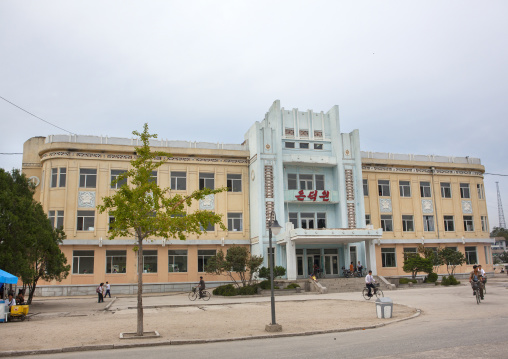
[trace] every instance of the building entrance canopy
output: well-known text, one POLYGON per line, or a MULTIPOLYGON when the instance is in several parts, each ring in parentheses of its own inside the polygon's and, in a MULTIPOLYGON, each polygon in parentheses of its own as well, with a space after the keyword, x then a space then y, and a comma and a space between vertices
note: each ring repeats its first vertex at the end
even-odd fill
MULTIPOLYGON (((306 229, 298 228, 289 231, 289 240, 296 244, 345 244, 380 239, 382 235, 382 229, 373 230, 375 229, 306 229)), ((283 239, 282 241, 278 241, 278 244, 284 244, 288 239, 283 239)))

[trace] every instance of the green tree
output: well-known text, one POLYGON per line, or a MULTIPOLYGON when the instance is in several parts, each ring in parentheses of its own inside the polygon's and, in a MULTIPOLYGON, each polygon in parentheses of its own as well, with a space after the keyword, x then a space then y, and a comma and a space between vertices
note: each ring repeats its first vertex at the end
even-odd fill
POLYGON ((463 253, 453 249, 449 248, 443 248, 438 250, 438 255, 441 261, 447 265, 447 271, 450 276, 453 276, 456 267, 465 263, 466 259, 463 253))
POLYGON ((412 279, 415 279, 417 273, 420 272, 431 273, 433 270, 433 263, 431 258, 426 258, 422 257, 418 254, 411 254, 413 255, 408 255, 404 262, 403 270, 408 273, 412 273, 412 279))
POLYGON ((500 227, 494 227, 490 234, 491 239, 492 238, 499 237, 504 237, 507 241, 508 239, 508 230, 504 228, 500 227))
MULTIPOLYGON (((275 266, 273 272, 274 278, 280 277, 285 275, 286 274, 286 270, 284 267, 280 266, 275 266)), ((269 267, 264 267, 264 266, 260 268, 258 276, 261 278, 270 279, 270 271, 269 267)))
POLYGON ((27 303, 31 304, 38 281, 42 279, 49 281, 54 279, 60 281, 68 275, 70 267, 67 263, 65 255, 61 252, 59 245, 66 236, 62 230, 53 228, 40 203, 33 199, 34 189, 29 180, 18 170, 14 170, 10 173, 0 169, 0 267, 9 272, 21 278, 24 286, 29 288, 27 303))
MULTIPOLYGON (((117 177, 113 184, 123 180, 128 179, 113 196, 103 197, 103 204, 98 206, 100 213, 107 212, 116 219, 109 230, 109 238, 132 236, 136 237, 136 247, 138 258, 138 268, 142 268, 143 250, 143 241, 151 237, 178 238, 182 240, 186 240, 186 233, 202 234, 209 224, 219 224, 222 229, 227 230, 221 220, 221 216, 210 211, 197 210, 191 213, 187 211, 194 201, 202 199, 208 195, 215 194, 226 190, 226 188, 197 190, 187 196, 172 194, 169 188, 161 189, 154 180, 151 173, 161 166, 172 155, 161 151, 151 151, 149 142, 151 138, 157 138, 157 135, 148 133, 148 124, 145 123, 143 133, 133 131, 133 134, 140 138, 142 146, 136 148, 136 158, 131 161, 131 169, 117 177)), ((137 336, 143 336, 142 275, 143 271, 138 269, 137 314, 137 336)))
POLYGON ((239 285, 235 278, 234 273, 236 273, 240 278, 243 287, 251 284, 253 276, 258 270, 263 261, 263 257, 259 256, 251 256, 247 247, 233 246, 228 249, 225 256, 223 251, 219 251, 216 255, 208 260, 205 269, 206 272, 220 275, 226 273, 238 288, 239 285))
POLYGON ((498 254, 497 253, 494 257, 494 264, 504 263, 508 263, 508 252, 505 251, 505 252, 498 254))
POLYGON ((440 266, 444 264, 444 262, 442 258, 438 255, 438 251, 439 249, 434 250, 434 249, 423 246, 425 245, 420 244, 418 247, 418 253, 422 254, 425 258, 430 259, 432 262, 433 268, 433 272, 437 273, 440 266))

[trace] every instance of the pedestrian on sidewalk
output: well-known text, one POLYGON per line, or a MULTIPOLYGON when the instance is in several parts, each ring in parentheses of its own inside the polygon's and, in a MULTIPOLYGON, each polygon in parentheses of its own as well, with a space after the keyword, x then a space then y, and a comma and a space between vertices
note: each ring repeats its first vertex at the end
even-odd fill
POLYGON ((97 287, 96 291, 98 295, 98 303, 104 302, 104 283, 99 283, 101 284, 97 287))
POLYGON ((106 292, 104 296, 105 297, 109 296, 108 295, 108 293, 110 298, 111 298, 110 287, 110 285, 108 281, 106 283, 106 292))

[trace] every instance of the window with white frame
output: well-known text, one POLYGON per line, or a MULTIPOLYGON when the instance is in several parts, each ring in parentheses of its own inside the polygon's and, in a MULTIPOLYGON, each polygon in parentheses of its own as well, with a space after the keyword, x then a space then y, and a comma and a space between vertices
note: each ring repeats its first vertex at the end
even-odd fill
POLYGON ((98 170, 94 169, 81 168, 80 171, 80 178, 79 187, 82 188, 96 188, 97 178, 97 171, 98 170))
POLYGON ((464 230, 465 231, 471 232, 474 231, 474 225, 473 216, 463 216, 464 230))
POLYGON ((168 272, 186 272, 188 271, 187 266, 187 260, 188 254, 187 250, 168 250, 168 272))
POLYGON ((48 217, 53 228, 58 228, 62 229, 64 224, 64 210, 60 211, 50 210, 48 213, 48 217))
POLYGON ((321 144, 315 143, 314 145, 314 149, 317 150, 322 150, 323 148, 323 144, 321 144))
POLYGON ((118 189, 127 183, 127 178, 123 178, 115 183, 113 185, 113 181, 117 180, 118 177, 123 174, 127 172, 126 170, 111 170, 110 180, 111 182, 111 188, 114 189, 118 189))
POLYGON ((126 273, 126 262, 127 254, 126 250, 106 250, 106 273, 111 274, 122 273, 126 273))
POLYGON ((313 213, 300 213, 300 221, 301 225, 300 228, 307 229, 311 229, 315 228, 315 214, 313 213))
POLYGON ((310 190, 314 189, 314 185, 313 176, 312 174, 300 174, 299 177, 300 189, 303 190, 310 190))
POLYGON ((171 177, 170 181, 171 181, 170 185, 172 190, 186 190, 186 172, 180 171, 171 171, 171 177))
POLYGON ((413 232, 414 230, 414 222, 413 215, 402 215, 402 219, 403 231, 406 232, 413 232))
POLYGON ((400 197, 411 197, 411 194, 410 181, 399 181, 399 187, 400 197))
POLYGON ((393 230, 393 222, 392 215, 381 215, 381 228, 382 228, 384 232, 392 232, 393 230))
POLYGON ((480 183, 478 183, 477 186, 478 199, 483 199, 485 198, 484 191, 484 185, 480 183))
POLYGON ((460 190, 461 198, 470 198, 470 187, 468 183, 460 183, 460 190))
POLYGON ((199 189, 202 190, 205 188, 214 189, 214 173, 199 173, 199 189))
POLYGON ((431 189, 430 182, 420 182, 420 194, 422 198, 425 198, 432 197, 431 194, 431 189))
POLYGON ((296 212, 289 212, 289 222, 291 222, 293 224, 294 228, 299 228, 298 223, 298 213, 296 212))
POLYGON ((289 220, 296 228, 311 229, 321 229, 326 228, 326 212, 306 212, 302 213, 294 212, 289 212, 289 220), (300 225, 297 224, 300 223, 300 225))
POLYGON ((417 255, 417 248, 415 247, 408 247, 403 249, 404 261, 406 261, 408 257, 415 255, 417 255))
POLYGON ((50 187, 52 188, 61 187, 65 187, 66 185, 66 169, 65 167, 61 167, 59 168, 52 168, 51 171, 51 176, 50 187))
POLYGON ((381 248, 382 262, 382 267, 396 267, 396 252, 395 248, 381 248))
POLYGON ((369 195, 368 184, 368 179, 363 179, 363 188, 364 196, 368 196, 369 195))
POLYGON ((108 230, 111 230, 112 229, 112 225, 113 225, 115 221, 115 217, 111 215, 110 215, 108 219, 108 230))
POLYGON ((228 192, 242 192, 242 175, 240 174, 227 174, 227 182, 228 192))
POLYGON ((228 230, 231 231, 241 231, 243 230, 243 226, 242 213, 228 213, 228 230))
POLYGON ((423 217, 424 231, 427 232, 431 232, 435 231, 434 218, 434 216, 432 215, 424 215, 423 217))
POLYGON ((487 217, 488 216, 481 216, 481 222, 482 232, 488 232, 487 217))
POLYGON ((206 226, 205 228, 201 223, 200 226, 200 230, 202 231, 206 230, 207 232, 214 231, 215 227, 213 223, 209 222, 206 226))
POLYGON ((95 211, 78 210, 77 213, 77 230, 80 231, 94 231, 95 211))
POLYGON ((305 190, 325 190, 325 176, 320 174, 293 174, 289 173, 287 176, 288 180, 288 190, 298 190, 296 189, 305 190))
POLYGON ((445 215, 444 217, 443 215, 444 223, 444 230, 448 232, 452 232, 455 230, 454 227, 454 218, 453 216, 445 215))
POLYGON ((379 196, 386 196, 386 197, 390 196, 390 181, 388 180, 378 180, 378 188, 379 196))
POLYGON ((216 255, 216 250, 198 250, 198 272, 205 272, 205 270, 208 260, 212 257, 216 255))
POLYGON ((318 190, 324 190, 325 188, 325 184, 324 186, 325 181, 324 179, 324 175, 321 175, 315 174, 315 189, 318 190))
POLYGON ((299 148, 302 149, 309 149, 309 143, 306 143, 302 142, 301 144, 300 142, 299 148))
POLYGON ((470 265, 479 263, 478 262, 477 257, 477 247, 473 246, 466 246, 465 249, 466 264, 470 265))
POLYGON ((157 250, 143 250, 143 273, 157 273, 158 261, 158 259, 157 250))
POLYGON ((72 274, 94 274, 94 250, 73 250, 73 265, 72 274))
POLYGON ((156 171, 152 171, 151 173, 151 177, 149 178, 149 182, 152 182, 156 184, 158 183, 157 179, 158 175, 158 172, 156 171))
POLYGON ((441 194, 442 198, 452 198, 451 183, 447 182, 441 182, 440 185, 441 190, 441 194))
POLYGON ((317 212, 319 213, 316 213, 317 223, 317 228, 320 229, 326 228, 326 213, 321 212, 317 212))
POLYGON ((288 190, 297 190, 298 188, 298 183, 297 174, 289 174, 287 175, 288 179, 288 190))

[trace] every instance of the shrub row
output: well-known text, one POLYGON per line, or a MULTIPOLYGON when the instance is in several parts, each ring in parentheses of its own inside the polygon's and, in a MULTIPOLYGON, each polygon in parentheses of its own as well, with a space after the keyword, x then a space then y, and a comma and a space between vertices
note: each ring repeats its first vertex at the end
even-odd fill
MULTIPOLYGON (((258 287, 264 290, 270 289, 270 282, 268 279, 257 284, 254 284, 249 286, 241 287, 236 287, 231 284, 224 285, 217 287, 212 291, 214 295, 226 296, 247 295, 252 295, 257 294, 258 287)), ((292 289, 300 287, 297 283, 293 283, 288 285, 285 289, 292 289)), ((279 289, 279 287, 275 285, 274 289, 279 289)))
POLYGON ((443 276, 443 277, 441 281, 441 285, 449 286, 450 285, 456 285, 460 284, 460 280, 459 282, 455 277, 450 275, 449 277, 443 276))

